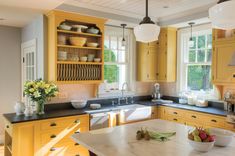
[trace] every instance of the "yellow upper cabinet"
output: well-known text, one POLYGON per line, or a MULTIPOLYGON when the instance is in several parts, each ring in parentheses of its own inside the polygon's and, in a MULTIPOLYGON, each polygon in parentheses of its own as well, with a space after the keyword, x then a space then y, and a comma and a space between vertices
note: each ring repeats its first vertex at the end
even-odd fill
POLYGON ((176 79, 176 46, 177 42, 176 39, 177 30, 174 28, 161 28, 161 32, 159 36, 159 40, 155 42, 149 43, 143 43, 137 42, 137 80, 140 81, 148 81, 169 82, 174 82, 176 79))
POLYGON ((99 18, 77 14, 60 11, 52 11, 47 15, 48 19, 48 81, 54 81, 58 83, 101 83, 104 78, 104 32, 104 24, 106 21, 106 19, 99 18), (100 58, 102 60, 99 62, 95 62, 91 59, 87 61, 82 61, 80 57, 87 57, 88 55, 93 56, 96 58, 100 58), (90 31, 87 30, 91 28, 95 28, 99 32, 95 34, 94 29, 90 31), (87 43, 98 43, 98 46, 92 46, 87 43), (82 26, 88 27, 79 29, 82 26), (67 26, 74 26, 71 29, 67 26), (63 24, 67 25, 65 26, 59 26, 63 24))
POLYGON ((229 66, 232 56, 235 51, 235 42, 228 41, 226 42, 214 44, 213 50, 213 54, 212 73, 212 79, 214 84, 219 85, 224 85, 228 84, 235 83, 235 67, 233 66, 229 66))
POLYGON ((214 44, 220 43, 223 42, 231 41, 235 41, 235 29, 233 30, 225 30, 217 29, 213 29, 213 40, 214 44))

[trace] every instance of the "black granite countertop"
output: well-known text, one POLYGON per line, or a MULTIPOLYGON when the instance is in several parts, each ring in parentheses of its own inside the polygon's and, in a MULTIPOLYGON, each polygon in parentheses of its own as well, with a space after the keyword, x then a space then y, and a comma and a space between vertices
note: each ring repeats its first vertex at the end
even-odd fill
MULTIPOLYGON (((33 116, 29 117, 23 116, 25 115, 18 116, 14 113, 4 114, 3 115, 8 121, 14 124, 16 123, 33 121, 37 120, 41 120, 55 118, 70 116, 80 115, 89 113, 89 104, 94 103, 98 103, 102 104, 102 108, 96 111, 97 112, 106 112, 113 108, 112 104, 111 106, 112 101, 118 102, 117 101, 117 99, 113 98, 115 99, 97 100, 92 100, 88 101, 86 108, 82 109, 74 109, 70 103, 53 104, 49 104, 45 106, 45 114, 43 115, 38 115, 34 114, 33 116)), ((220 103, 209 103, 209 107, 203 108, 194 106, 179 104, 178 105, 177 100, 173 99, 169 99, 174 101, 174 103, 170 104, 165 104, 157 102, 151 102, 151 99, 146 97, 147 98, 140 98, 135 99, 135 104, 139 104, 149 106, 163 106, 194 111, 216 115, 223 116, 227 116, 228 112, 223 110, 223 105, 220 103)))

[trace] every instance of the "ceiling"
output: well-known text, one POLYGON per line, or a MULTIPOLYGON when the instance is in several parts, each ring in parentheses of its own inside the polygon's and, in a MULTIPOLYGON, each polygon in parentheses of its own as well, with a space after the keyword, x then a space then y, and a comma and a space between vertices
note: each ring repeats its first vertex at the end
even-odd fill
MULTIPOLYGON (((149 14, 151 18, 155 21, 159 21, 160 22, 162 21, 176 19, 181 17, 190 16, 190 15, 205 12, 204 16, 208 16, 208 8, 209 8, 215 4, 216 4, 217 0, 149 0, 149 14)), ((65 4, 98 11, 125 16, 140 19, 142 19, 145 14, 145 0, 66 0, 65 4)), ((201 17, 199 18, 203 18, 205 17, 201 17)))
POLYGON ((4 19, 5 20, 0 20, 0 25, 5 25, 19 27, 23 27, 39 15, 53 9, 62 4, 65 0, 0 0, 0 19, 4 19))

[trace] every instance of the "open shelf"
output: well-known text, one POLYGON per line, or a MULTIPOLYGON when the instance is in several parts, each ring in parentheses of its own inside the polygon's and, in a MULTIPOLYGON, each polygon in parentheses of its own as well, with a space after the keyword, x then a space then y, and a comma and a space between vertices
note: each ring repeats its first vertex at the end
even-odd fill
POLYGON ((57 45, 58 47, 65 48, 71 48, 80 49, 84 49, 97 50, 101 50, 101 48, 89 47, 84 47, 69 45, 57 45))
POLYGON ((102 65, 102 62, 80 62, 76 61, 78 62, 74 61, 57 61, 58 64, 79 64, 92 65, 102 65))
POLYGON ((86 36, 97 37, 101 37, 101 35, 97 34, 86 33, 73 31, 63 30, 57 30, 57 32, 62 33, 73 34, 86 36))

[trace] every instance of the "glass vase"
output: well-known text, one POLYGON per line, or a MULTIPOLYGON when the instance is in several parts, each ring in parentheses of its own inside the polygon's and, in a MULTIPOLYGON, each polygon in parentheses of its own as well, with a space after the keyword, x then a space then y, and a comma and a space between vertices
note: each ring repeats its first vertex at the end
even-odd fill
POLYGON ((36 104, 36 112, 38 115, 42 115, 45 114, 44 110, 44 106, 45 102, 43 101, 37 101, 36 104))

